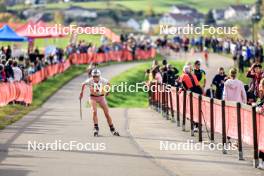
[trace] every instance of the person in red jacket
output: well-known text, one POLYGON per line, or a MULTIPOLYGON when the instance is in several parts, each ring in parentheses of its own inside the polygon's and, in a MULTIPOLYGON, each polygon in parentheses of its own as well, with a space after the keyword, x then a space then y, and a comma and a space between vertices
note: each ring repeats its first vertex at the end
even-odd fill
POLYGON ((199 82, 195 74, 193 72, 192 74, 191 67, 187 65, 183 67, 183 73, 180 78, 180 83, 182 83, 182 85, 185 90, 189 90, 190 91, 198 94, 202 94, 202 90, 199 84, 199 82))
MULTIPOLYGON (((183 73, 180 78, 180 82, 181 82, 184 89, 198 94, 202 94, 202 88, 201 88, 198 80, 196 76, 191 70, 191 66, 187 65, 183 67, 183 73)), ((194 126, 193 132, 198 132, 198 124, 197 122, 193 122, 194 126)))

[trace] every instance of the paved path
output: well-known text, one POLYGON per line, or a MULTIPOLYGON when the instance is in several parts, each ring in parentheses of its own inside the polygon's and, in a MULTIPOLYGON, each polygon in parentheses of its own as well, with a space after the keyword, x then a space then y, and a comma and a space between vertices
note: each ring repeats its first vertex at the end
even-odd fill
MULTIPOLYGON (((162 119, 160 115, 149 109, 121 109, 117 108, 109 110, 113 116, 115 125, 119 130, 122 137, 114 137, 110 134, 104 118, 102 112, 99 110, 100 126, 102 137, 94 138, 92 134, 92 120, 89 114, 89 109, 83 106, 85 118, 81 121, 79 118, 79 103, 77 99, 80 89, 80 84, 85 78, 85 74, 73 80, 66 85, 53 96, 39 109, 30 113, 21 120, 8 127, 0 132, 0 176, 56 176, 61 175, 66 176, 81 175, 90 176, 163 176, 180 175, 184 176, 199 175, 219 175, 232 176, 236 175, 247 176, 259 176, 264 174, 264 173, 256 169, 253 169, 248 161, 237 161, 237 158, 229 155, 223 156, 220 152, 160 151, 160 140, 174 142, 183 142, 189 134, 184 133, 174 124, 162 119), (102 151, 27 151, 28 141, 46 143, 53 142, 60 139, 63 142, 76 141, 80 143, 105 143, 106 150, 102 151)), ((133 63, 120 65, 113 65, 108 67, 102 68, 103 75, 109 78, 137 64, 133 63)))
MULTIPOLYGON (((89 175, 100 176, 111 175, 115 176, 120 175, 147 175, 151 176, 156 175, 166 175, 165 171, 161 168, 157 167, 153 162, 140 151, 136 145, 127 134, 126 129, 127 122, 123 115, 123 109, 111 109, 111 114, 113 114, 115 125, 123 136, 121 137, 113 137, 110 133, 105 120, 101 111, 99 112, 101 133, 104 137, 94 138, 92 132, 92 119, 89 113, 89 109, 83 107, 85 116, 83 121, 80 121, 79 114, 79 102, 77 98, 79 94, 81 82, 85 80, 85 75, 82 75, 69 83, 60 90, 45 103, 42 107, 26 116, 23 119, 0 132, 0 176, 24 176, 28 175, 45 176, 61 175, 65 176, 82 175, 88 176, 89 175), (63 142, 76 141, 84 144, 88 142, 91 143, 105 143, 106 150, 94 152, 90 151, 73 151, 69 152, 63 151, 27 151, 27 147, 28 141, 47 142, 53 142, 60 139, 63 142)), ((110 78, 136 65, 134 64, 124 64, 122 65, 113 65, 102 69, 102 73, 106 78, 110 78)))

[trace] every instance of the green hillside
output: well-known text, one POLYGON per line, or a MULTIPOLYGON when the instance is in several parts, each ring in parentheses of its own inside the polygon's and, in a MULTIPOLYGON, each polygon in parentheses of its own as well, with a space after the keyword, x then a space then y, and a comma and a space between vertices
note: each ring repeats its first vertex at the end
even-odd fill
MULTIPOLYGON (((118 9, 130 9, 134 11, 149 11, 151 6, 155 13, 161 13, 166 12, 170 9, 173 4, 183 4, 191 6, 195 8, 201 12, 206 13, 209 9, 214 8, 223 8, 229 6, 227 5, 236 4, 238 0, 217 0, 219 1, 213 0, 124 0, 112 1, 114 0, 108 2, 104 1, 90 2, 72 3, 74 2, 68 3, 60 3, 62 4, 55 3, 47 4, 46 7, 48 9, 63 9, 67 8, 72 5, 86 8, 107 9, 105 8, 118 9)), ((240 0, 241 5, 242 4, 251 4, 255 2, 255 0, 240 0)), ((10 8, 11 9, 22 9, 26 7, 23 5, 18 5, 10 8)))

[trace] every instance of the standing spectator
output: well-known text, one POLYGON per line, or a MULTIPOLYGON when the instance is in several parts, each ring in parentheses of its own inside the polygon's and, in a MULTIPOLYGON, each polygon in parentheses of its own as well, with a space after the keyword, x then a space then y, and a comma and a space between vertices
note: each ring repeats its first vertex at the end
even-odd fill
POLYGON ((17 61, 14 61, 12 69, 13 69, 14 75, 14 81, 21 81, 23 76, 22 71, 18 66, 18 65, 17 61))
POLYGON ((200 69, 201 65, 201 62, 198 60, 196 60, 194 64, 194 73, 196 76, 199 82, 199 84, 202 89, 203 91, 206 85, 206 74, 204 70, 200 69))
MULTIPOLYGON (((243 84, 241 80, 236 79, 237 71, 235 68, 232 68, 229 72, 230 79, 227 80, 224 85, 223 98, 226 101, 231 101, 238 102, 246 104, 247 102, 247 95, 243 84)), ((230 137, 228 135, 227 137, 228 143, 231 143, 230 137)))
POLYGON ((262 44, 261 46, 258 42, 256 46, 256 47, 255 51, 256 50, 255 56, 256 58, 256 62, 261 63, 263 62, 263 49, 262 44))
POLYGON ((195 93, 202 94, 202 90, 199 84, 199 82, 195 74, 192 73, 191 70, 190 66, 186 65, 183 69, 183 73, 180 78, 180 84, 181 82, 183 87, 186 91, 187 90, 191 91, 195 93))
POLYGON ((167 60, 165 58, 162 62, 162 66, 161 70, 167 70, 168 64, 167 60))
POLYGON ((159 66, 156 66, 152 71, 152 76, 155 81, 159 83, 162 83, 162 76, 160 71, 159 66))
POLYGON ((153 79, 152 80, 152 75, 150 69, 147 69, 145 72, 145 79, 147 84, 149 84, 153 79))
POLYGON ((4 65, 2 64, 0 64, 0 82, 5 82, 6 80, 6 73, 5 75, 4 65))
POLYGON ((160 64, 158 62, 157 60, 153 60, 152 65, 151 69, 152 68, 153 69, 160 64))
POLYGON ((12 54, 11 46, 9 44, 6 51, 6 55, 5 53, 6 57, 7 60, 11 58, 12 54))
POLYGON ((237 67, 237 53, 238 55, 237 51, 237 47, 236 43, 232 41, 230 45, 230 51, 232 55, 232 58, 234 62, 234 66, 237 67))
POLYGON ((230 79, 227 80, 224 85, 223 98, 224 100, 229 101, 233 101, 242 103, 246 103, 247 101, 247 97, 243 83, 240 80, 236 79, 237 71, 235 68, 232 68, 229 72, 230 79))
POLYGON ((190 41, 189 43, 189 38, 185 37, 183 39, 183 44, 184 52, 187 53, 189 49, 189 45, 190 41))
POLYGON ((259 90, 259 86, 260 82, 263 77, 263 73, 261 64, 253 64, 247 73, 247 77, 252 79, 250 84, 249 86, 249 90, 247 90, 255 96, 255 101, 258 96, 259 90))
MULTIPOLYGON (((180 82, 182 83, 184 89, 187 90, 188 90, 195 93, 202 94, 202 89, 199 84, 199 82, 195 74, 192 73, 191 70, 190 66, 186 65, 183 69, 183 73, 180 78, 180 82)), ((192 131, 197 132, 198 132, 198 123, 194 122, 194 130, 192 131)))
POLYGON ((242 51, 239 51, 238 58, 238 62, 239 72, 244 73, 244 58, 242 54, 242 51))
POLYGON ((14 73, 12 68, 13 64, 13 60, 11 59, 10 58, 6 64, 5 69, 5 71, 7 80, 11 82, 14 80, 14 73))
POLYGON ((2 46, 0 49, 0 58, 6 58, 5 51, 4 47, 2 46))
POLYGON ((223 67, 220 67, 218 71, 219 72, 213 79, 212 84, 216 87, 215 92, 215 98, 220 99, 222 99, 223 92, 224 86, 224 81, 227 75, 226 75, 223 67))
POLYGON ((205 46, 204 49, 204 56, 205 62, 207 67, 209 67, 209 59, 208 61, 209 57, 209 53, 207 48, 205 46))
MULTIPOLYGON (((259 94, 260 102, 256 104, 256 111, 259 113, 263 114, 264 112, 264 79, 262 79, 259 86, 259 94)), ((259 159, 260 159, 258 168, 260 169, 264 169, 264 152, 260 151, 259 152, 259 159)))
POLYGON ((162 77, 163 83, 170 84, 168 85, 175 86, 176 84, 176 82, 177 76, 176 76, 178 73, 179 72, 177 68, 170 66, 172 65, 167 65, 167 67, 163 67, 162 73, 162 77))

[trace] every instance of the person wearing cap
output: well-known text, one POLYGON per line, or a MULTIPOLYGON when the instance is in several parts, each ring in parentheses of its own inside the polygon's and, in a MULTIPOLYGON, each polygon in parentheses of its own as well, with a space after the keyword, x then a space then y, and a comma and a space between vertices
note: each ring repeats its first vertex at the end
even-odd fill
POLYGON ((202 89, 203 91, 206 85, 206 72, 200 68, 201 66, 201 62, 200 60, 196 60, 194 64, 194 73, 196 76, 199 82, 199 84, 202 89))
POLYGON ((247 102, 247 97, 243 82, 237 79, 236 77, 237 73, 237 69, 235 68, 231 68, 229 72, 229 78, 224 84, 223 96, 223 100, 230 101, 238 102, 246 104, 247 102))
POLYGON ((259 86, 260 82, 264 75, 263 74, 262 68, 261 64, 255 63, 257 64, 253 64, 247 73, 247 77, 252 79, 249 86, 249 92, 254 94, 255 98, 255 100, 258 96, 259 92, 259 86))
POLYGON ((94 69, 93 71, 92 69, 91 75, 92 77, 87 79, 82 85, 82 89, 80 95, 80 99, 82 99, 84 90, 86 86, 89 88, 90 92, 89 103, 90 103, 93 116, 94 128, 94 136, 98 136, 99 130, 97 112, 97 104, 101 105, 100 106, 103 110, 112 134, 116 136, 119 136, 119 134, 115 129, 113 124, 112 119, 109 113, 109 109, 105 98, 109 93, 110 92, 104 93, 106 92, 105 89, 107 86, 110 87, 110 84, 108 80, 102 77, 101 78, 101 73, 99 69, 94 69))

